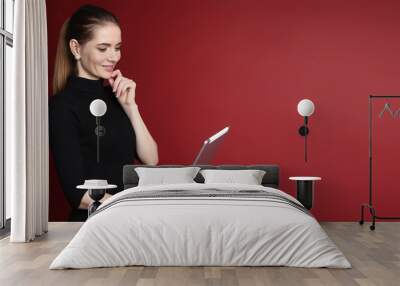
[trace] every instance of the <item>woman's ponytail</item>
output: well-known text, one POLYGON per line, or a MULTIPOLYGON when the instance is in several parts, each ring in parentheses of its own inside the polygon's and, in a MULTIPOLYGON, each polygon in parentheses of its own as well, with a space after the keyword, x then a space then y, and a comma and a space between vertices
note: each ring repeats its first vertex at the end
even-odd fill
POLYGON ((62 26, 59 37, 57 50, 56 55, 54 72, 53 79, 53 94, 56 94, 64 89, 66 85, 68 78, 71 74, 75 68, 72 55, 69 48, 69 44, 66 39, 66 32, 69 23, 69 19, 67 19, 62 26))

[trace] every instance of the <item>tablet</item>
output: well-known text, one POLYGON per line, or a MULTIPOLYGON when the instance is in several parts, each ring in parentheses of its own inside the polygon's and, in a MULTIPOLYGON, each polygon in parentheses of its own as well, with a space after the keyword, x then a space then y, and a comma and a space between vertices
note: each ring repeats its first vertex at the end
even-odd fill
POLYGON ((206 140, 204 142, 199 153, 194 161, 193 165, 205 165, 210 164, 216 153, 216 151, 223 140, 225 136, 228 132, 230 127, 228 126, 223 129, 210 137, 206 140))

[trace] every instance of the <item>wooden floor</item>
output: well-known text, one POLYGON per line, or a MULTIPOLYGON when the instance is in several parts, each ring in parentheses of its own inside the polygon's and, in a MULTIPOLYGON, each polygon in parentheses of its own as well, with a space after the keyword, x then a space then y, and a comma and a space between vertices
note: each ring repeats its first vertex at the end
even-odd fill
POLYGON ((33 285, 66 285, 70 286, 79 285, 138 285, 142 286, 159 285, 175 286, 184 285, 253 285, 257 286, 268 285, 379 285, 387 286, 400 284, 400 223, 396 222, 377 223, 377 228, 374 232, 369 230, 368 225, 360 226, 354 223, 321 223, 324 229, 352 263, 353 268, 348 270, 332 269, 314 269, 279 267, 130 267, 77 270, 48 270, 49 264, 73 236, 80 227, 82 223, 50 223, 48 234, 39 239, 27 244, 9 243, 9 238, 1 239, 0 244, 0 286, 33 285))

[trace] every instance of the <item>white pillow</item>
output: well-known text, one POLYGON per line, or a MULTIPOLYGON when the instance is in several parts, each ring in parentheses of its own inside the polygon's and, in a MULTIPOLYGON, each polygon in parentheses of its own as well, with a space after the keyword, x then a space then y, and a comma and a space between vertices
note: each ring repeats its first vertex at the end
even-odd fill
POLYGON ((250 169, 242 170, 217 170, 212 169, 208 170, 204 170, 200 171, 205 180, 205 183, 229 183, 244 184, 257 185, 261 185, 264 176, 266 172, 261 170, 254 170, 250 169))
POLYGON ((167 168, 156 168, 136 167, 135 170, 139 177, 138 186, 152 185, 173 184, 195 183, 194 179, 201 168, 197 167, 189 167, 167 168))

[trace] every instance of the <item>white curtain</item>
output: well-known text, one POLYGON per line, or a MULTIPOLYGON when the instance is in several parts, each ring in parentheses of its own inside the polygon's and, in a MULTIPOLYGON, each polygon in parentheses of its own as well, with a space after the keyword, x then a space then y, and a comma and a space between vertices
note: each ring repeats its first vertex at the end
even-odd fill
POLYGON ((5 114, 6 130, 5 160, 6 168, 6 188, 11 189, 11 231, 10 242, 28 242, 48 231, 48 192, 49 188, 48 155, 48 87, 47 26, 45 0, 17 0, 15 4, 14 58, 15 62, 12 83, 14 93, 6 97, 6 110, 5 114))

